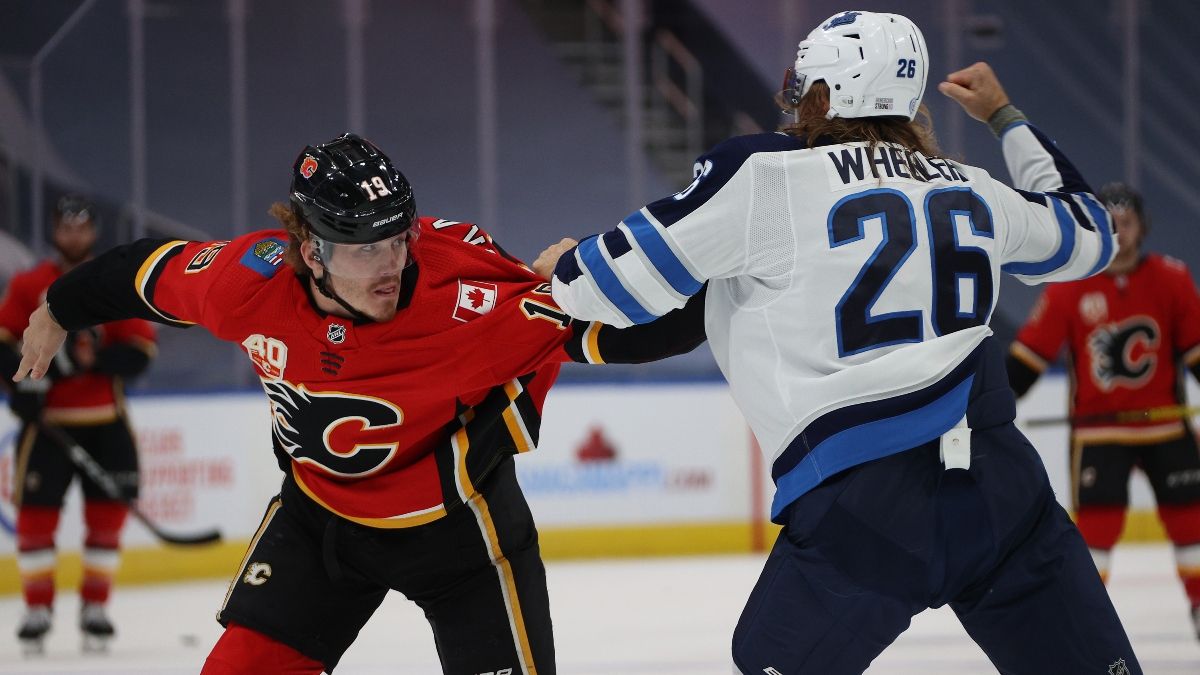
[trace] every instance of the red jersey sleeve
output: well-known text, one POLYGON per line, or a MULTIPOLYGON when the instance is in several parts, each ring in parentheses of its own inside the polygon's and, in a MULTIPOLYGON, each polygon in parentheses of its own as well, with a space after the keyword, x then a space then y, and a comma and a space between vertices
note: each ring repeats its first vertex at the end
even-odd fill
MULTIPOLYGON (((575 335, 571 318, 560 311, 549 294, 549 284, 530 282, 524 290, 500 299, 487 315, 471 321, 471 329, 478 337, 467 342, 478 347, 478 353, 462 353, 459 363, 462 369, 460 382, 464 391, 485 388, 535 371, 546 364, 571 360, 563 346, 575 335)), ((487 303, 491 289, 465 287, 462 291, 466 304, 471 304, 471 293, 478 292, 480 302, 487 303)))
POLYGON ((287 242, 286 234, 281 231, 262 231, 225 241, 197 242, 175 241, 164 244, 147 258, 137 274, 136 285, 139 296, 156 314, 170 322, 182 325, 200 324, 214 331, 231 308, 238 306, 243 298, 285 266, 283 260, 287 242))
POLYGON ((1071 314, 1065 308, 1064 286, 1052 285, 1047 288, 1034 306, 1027 321, 1018 333, 1012 353, 1036 371, 1041 372, 1046 368, 1047 364, 1055 359, 1068 337, 1069 326, 1067 317, 1071 314), (1023 346, 1023 351, 1018 345, 1023 346))
POLYGON ((519 371, 526 365, 568 361, 572 360, 565 348, 566 343, 574 338, 576 329, 588 325, 575 322, 559 308, 553 300, 550 283, 538 283, 529 290, 516 297, 510 310, 511 321, 515 324, 514 333, 520 336, 519 343, 533 345, 529 351, 532 361, 525 363, 525 359, 519 357, 510 365, 519 371))

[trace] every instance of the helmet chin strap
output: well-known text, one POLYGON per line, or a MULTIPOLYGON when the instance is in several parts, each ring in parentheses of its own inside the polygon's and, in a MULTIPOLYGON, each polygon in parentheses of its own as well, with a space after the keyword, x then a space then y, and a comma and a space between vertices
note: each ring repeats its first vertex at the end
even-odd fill
POLYGON ((357 320, 367 322, 376 322, 376 320, 352 306, 339 295, 329 286, 328 279, 328 271, 322 263, 322 269, 324 273, 321 277, 313 276, 315 284, 320 293, 326 297, 335 301, 347 311, 357 320))

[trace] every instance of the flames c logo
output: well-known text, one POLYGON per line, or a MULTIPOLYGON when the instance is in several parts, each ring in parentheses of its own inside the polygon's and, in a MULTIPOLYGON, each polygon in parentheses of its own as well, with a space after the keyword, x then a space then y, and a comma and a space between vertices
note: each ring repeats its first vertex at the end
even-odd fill
POLYGON ((1087 338, 1091 376, 1094 383, 1103 391, 1110 391, 1119 385, 1129 388, 1138 388, 1153 376, 1157 361, 1155 351, 1158 347, 1160 331, 1156 322, 1148 316, 1136 316, 1119 323, 1099 325, 1087 338))
POLYGON ((389 402, 378 398, 342 392, 310 392, 303 384, 294 385, 284 380, 262 379, 262 383, 271 404, 273 432, 278 445, 297 462, 316 464, 331 474, 344 477, 365 476, 379 470, 396 453, 398 428, 403 421, 403 411, 389 402))
POLYGON ((303 160, 300 167, 300 173, 306 178, 312 178, 318 167, 318 163, 313 157, 306 155, 303 160))

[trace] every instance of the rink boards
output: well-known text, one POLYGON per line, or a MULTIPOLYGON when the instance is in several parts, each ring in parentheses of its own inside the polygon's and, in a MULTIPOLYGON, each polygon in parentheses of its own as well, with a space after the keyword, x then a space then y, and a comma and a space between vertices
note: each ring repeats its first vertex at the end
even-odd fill
MULTIPOLYGON (((722 382, 678 384, 564 385, 553 390, 547 402, 539 449, 518 459, 518 474, 539 524, 545 556, 552 558, 749 551, 768 545, 774 530, 764 521, 771 490, 764 461, 759 458, 752 436, 722 382)), ((128 582, 231 576, 282 475, 270 450, 269 415, 265 397, 257 393, 139 396, 129 399, 130 417, 139 440, 143 470, 141 508, 164 529, 185 532, 219 526, 226 543, 207 547, 165 549, 137 522, 127 527, 121 579, 128 582)), ((18 583, 13 552, 11 492, 16 424, 6 414, 0 422, 0 529, 0 593, 16 592, 18 583)), ((1042 454, 1059 499, 1069 503, 1066 425, 1025 429, 1042 454)), ((1066 378, 1050 375, 1039 382, 1019 405, 1018 420, 1065 414, 1066 378)), ((58 536, 63 584, 75 584, 81 528, 78 490, 73 487, 58 536)), ((1158 541, 1164 537, 1153 515, 1153 499, 1144 477, 1137 474, 1131 492, 1134 509, 1126 529, 1125 540, 1158 541)))

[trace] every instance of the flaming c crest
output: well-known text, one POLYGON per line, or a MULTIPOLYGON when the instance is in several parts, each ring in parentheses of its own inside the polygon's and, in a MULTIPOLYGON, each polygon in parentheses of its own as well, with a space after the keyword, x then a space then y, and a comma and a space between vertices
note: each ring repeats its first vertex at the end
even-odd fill
POLYGON ((312 178, 318 167, 318 163, 313 157, 306 155, 303 160, 300 167, 300 173, 306 178, 312 178))

